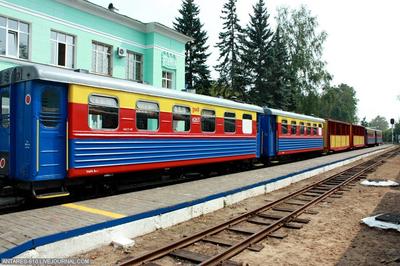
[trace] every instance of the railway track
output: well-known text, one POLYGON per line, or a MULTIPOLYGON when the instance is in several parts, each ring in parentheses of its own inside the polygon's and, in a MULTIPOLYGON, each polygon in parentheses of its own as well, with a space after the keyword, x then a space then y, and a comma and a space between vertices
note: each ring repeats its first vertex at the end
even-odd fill
POLYGON ((279 232, 282 228, 299 229, 311 219, 298 217, 303 214, 317 214, 310 208, 323 201, 329 201, 333 198, 340 197, 346 191, 350 190, 356 181, 365 177, 388 159, 400 153, 400 148, 396 148, 327 178, 321 181, 314 183, 277 200, 256 209, 240 215, 222 223, 181 239, 166 246, 137 257, 127 257, 118 261, 116 265, 147 265, 158 266, 157 261, 167 256, 173 259, 200 265, 242 265, 230 259, 245 250, 259 251, 264 247, 259 242, 267 237, 284 238, 285 234, 279 232), (208 248, 208 254, 201 253, 201 245, 208 248), (214 248, 209 249, 212 244, 214 248), (213 254, 209 254, 211 249, 213 254))

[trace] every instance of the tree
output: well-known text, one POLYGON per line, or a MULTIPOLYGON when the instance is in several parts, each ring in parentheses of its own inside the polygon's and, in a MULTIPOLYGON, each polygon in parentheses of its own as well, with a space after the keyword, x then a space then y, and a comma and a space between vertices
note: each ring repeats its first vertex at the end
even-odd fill
POLYGON ((181 8, 179 12, 181 16, 176 18, 176 22, 173 23, 175 30, 188 36, 193 38, 193 41, 186 43, 185 48, 185 70, 186 68, 185 77, 185 83, 188 89, 195 89, 197 93, 204 94, 209 94, 210 84, 210 72, 206 63, 207 59, 210 54, 206 52, 209 47, 206 44, 208 38, 206 31, 202 29, 204 25, 200 22, 199 15, 199 7, 194 2, 194 0, 183 0, 181 8))
POLYGON ((268 23, 269 15, 266 8, 264 0, 259 0, 253 8, 253 13, 250 17, 250 22, 246 29, 246 37, 243 41, 243 47, 244 51, 243 56, 243 62, 245 63, 247 72, 249 74, 250 92, 249 91, 250 97, 252 103, 264 106, 272 104, 272 96, 271 89, 268 85, 267 78, 267 73, 270 66, 270 60, 268 52, 270 48, 271 39, 273 34, 268 23))
POLYGON ((369 126, 373 128, 375 128, 383 131, 389 128, 389 124, 386 118, 378 115, 379 116, 377 116, 369 122, 369 126))
POLYGON ((290 85, 291 81, 291 77, 289 69, 287 48, 282 38, 279 24, 271 41, 271 47, 268 54, 269 54, 270 62, 268 67, 267 76, 267 86, 272 96, 271 102, 269 106, 273 108, 278 108, 284 110, 288 110, 293 100, 291 93, 290 85))
POLYGON ((319 104, 320 110, 319 115, 323 117, 354 123, 357 121, 356 110, 357 112, 357 104, 358 100, 354 88, 346 84, 340 84, 339 86, 333 87, 329 87, 325 88, 321 96, 321 99, 319 104))
POLYGON ((318 21, 305 6, 301 6, 298 10, 294 9, 290 10, 286 7, 278 8, 278 14, 277 21, 282 30, 282 36, 288 48, 289 64, 290 73, 293 77, 290 82, 293 98, 290 109, 302 113, 318 112, 318 106, 313 107, 313 103, 310 104, 309 100, 305 99, 309 94, 314 95, 318 94, 321 89, 328 86, 331 79, 330 75, 325 68, 326 62, 322 59, 323 49, 323 45, 328 35, 324 31, 318 32, 318 21))
POLYGON ((215 68, 220 73, 220 77, 218 81, 220 85, 229 89, 233 92, 227 95, 239 95, 240 99, 245 99, 245 82, 246 76, 244 72, 244 67, 241 61, 242 55, 243 30, 239 24, 239 20, 236 11, 236 0, 228 0, 228 2, 224 4, 222 11, 223 27, 223 31, 219 33, 219 41, 216 46, 219 48, 219 63, 215 68))
POLYGON ((361 122, 361 125, 365 127, 369 127, 369 123, 367 121, 365 116, 364 116, 361 122))

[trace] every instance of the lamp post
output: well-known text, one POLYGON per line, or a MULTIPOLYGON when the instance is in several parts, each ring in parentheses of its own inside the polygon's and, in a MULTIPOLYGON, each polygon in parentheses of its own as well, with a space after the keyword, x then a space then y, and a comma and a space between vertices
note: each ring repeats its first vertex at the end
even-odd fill
POLYGON ((392 144, 394 144, 394 125, 395 121, 393 117, 392 119, 391 117, 390 122, 392 129, 392 144))

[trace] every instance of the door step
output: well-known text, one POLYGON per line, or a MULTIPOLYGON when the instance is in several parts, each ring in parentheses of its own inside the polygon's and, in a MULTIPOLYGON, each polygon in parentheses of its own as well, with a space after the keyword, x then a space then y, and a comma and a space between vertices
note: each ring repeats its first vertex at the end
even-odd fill
POLYGON ((71 194, 64 188, 66 187, 61 187, 61 191, 50 192, 46 193, 37 193, 40 191, 35 191, 33 188, 32 192, 33 196, 37 199, 47 199, 63 197, 69 196, 71 194))

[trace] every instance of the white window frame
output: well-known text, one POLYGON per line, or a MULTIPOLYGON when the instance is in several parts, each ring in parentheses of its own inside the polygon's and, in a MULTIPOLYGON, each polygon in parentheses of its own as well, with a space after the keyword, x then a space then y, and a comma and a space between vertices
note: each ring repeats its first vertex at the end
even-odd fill
POLYGON ((166 70, 162 70, 162 88, 173 89, 174 89, 174 72, 166 70), (169 88, 168 86, 168 82, 170 82, 171 86, 169 88), (171 77, 169 78, 168 79, 168 74, 171 74, 171 77), (164 80, 167 85, 165 87, 164 84, 164 80), (163 75, 166 74, 165 76, 163 75))
POLYGON ((92 66, 91 73, 107 76, 112 76, 113 70, 112 66, 113 62, 113 47, 114 46, 103 43, 96 41, 92 41, 92 50, 91 48, 92 56, 92 66), (96 71, 97 67, 97 63, 98 61, 99 55, 101 55, 109 57, 108 69, 107 73, 102 72, 98 72, 96 71), (93 45, 97 46, 96 47, 96 48, 100 46, 109 48, 109 52, 99 51, 96 49, 97 50, 93 50, 93 45), (93 69, 93 60, 95 60, 95 69, 93 69), (95 58, 93 58, 93 52, 95 52, 95 58))
MULTIPOLYGON (((51 45, 53 45, 54 42, 56 46, 55 58, 51 58, 51 64, 57 66, 68 68, 75 68, 75 64, 76 46, 76 36, 59 31, 55 30, 51 30, 50 39, 51 45), (62 43, 66 46, 65 53, 65 66, 61 65, 58 64, 58 43, 62 43), (72 45, 68 43, 66 42, 68 41, 63 42, 58 40, 58 34, 62 34, 66 36, 66 38, 68 37, 72 37, 73 41, 72 45), (72 66, 67 66, 68 52, 68 46, 72 46, 73 50, 72 53, 72 66), (52 39, 52 32, 56 33, 56 39, 52 39)), ((54 48, 51 46, 51 50, 52 49, 54 48)))
POLYGON ((143 64, 143 54, 138 53, 130 51, 128 51, 127 54, 127 80, 130 80, 138 82, 143 83, 143 69, 144 71, 143 64), (136 66, 138 62, 140 65, 140 75, 139 79, 136 79, 137 75, 137 68, 136 66), (138 55, 139 56, 141 57, 141 60, 137 60, 138 55), (132 56, 133 58, 134 59, 130 60, 132 56))
POLYGON ((0 26, 1 29, 5 29, 6 33, 5 40, 5 54, 0 54, 0 56, 3 56, 15 58, 22 60, 30 60, 31 44, 31 36, 30 32, 31 26, 28 22, 22 21, 18 19, 11 18, 1 15, 0 16, 6 19, 6 26, 0 26), (27 46, 28 52, 28 58, 20 58, 20 50, 19 46, 20 38, 20 34, 27 34, 28 36, 28 42, 27 46), (17 35, 17 40, 16 55, 9 55, 8 51, 9 49, 8 44, 9 40, 8 39, 9 31, 15 32, 17 35), (8 20, 12 20, 17 22, 17 29, 13 29, 9 28, 8 24, 9 26, 8 20), (27 33, 20 30, 20 23, 26 24, 28 27, 27 33))

